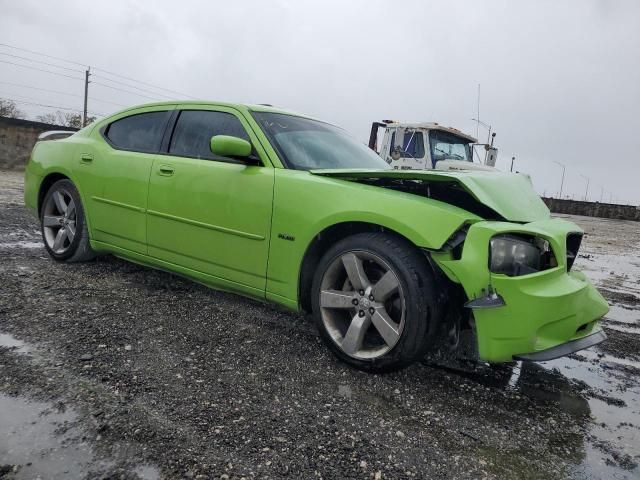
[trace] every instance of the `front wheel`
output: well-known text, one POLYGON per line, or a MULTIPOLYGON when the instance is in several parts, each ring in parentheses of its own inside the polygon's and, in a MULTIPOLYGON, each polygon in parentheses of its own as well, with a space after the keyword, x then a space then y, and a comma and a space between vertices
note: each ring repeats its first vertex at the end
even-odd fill
POLYGON ((435 304, 436 298, 433 273, 426 258, 410 243, 394 235, 386 233, 362 233, 345 238, 328 250, 319 263, 312 286, 312 297, 314 317, 323 340, 336 356, 353 367, 370 372, 387 372, 405 367, 423 356, 430 343, 437 322, 435 304))
POLYGON ((45 247, 52 258, 59 261, 73 262, 84 261, 94 258, 95 254, 90 246, 88 233, 83 206, 77 189, 70 180, 64 179, 54 183, 45 195, 41 210, 41 229, 45 247))

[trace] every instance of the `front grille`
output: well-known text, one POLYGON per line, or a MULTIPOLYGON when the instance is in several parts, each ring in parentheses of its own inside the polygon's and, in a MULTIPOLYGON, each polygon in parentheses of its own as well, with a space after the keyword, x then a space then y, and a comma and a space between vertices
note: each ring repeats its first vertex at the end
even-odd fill
POLYGON ((579 248, 582 240, 583 234, 578 232, 568 233, 566 240, 567 260, 567 271, 570 271, 574 262, 577 257, 579 248))

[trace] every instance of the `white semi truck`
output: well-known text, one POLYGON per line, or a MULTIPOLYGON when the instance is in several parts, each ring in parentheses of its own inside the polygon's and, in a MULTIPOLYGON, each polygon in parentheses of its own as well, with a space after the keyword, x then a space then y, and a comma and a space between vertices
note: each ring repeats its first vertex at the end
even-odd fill
POLYGON ((484 144, 478 143, 477 139, 454 128, 443 126, 433 122, 417 123, 401 123, 388 120, 372 123, 369 147, 375 151, 395 169, 403 170, 408 169, 426 170, 430 169, 445 170, 495 170, 495 163, 497 159, 497 149, 493 145, 495 133, 490 136, 490 143, 484 144), (382 141, 378 147, 378 138, 383 128, 382 141), (479 150, 475 147, 484 147, 479 150))

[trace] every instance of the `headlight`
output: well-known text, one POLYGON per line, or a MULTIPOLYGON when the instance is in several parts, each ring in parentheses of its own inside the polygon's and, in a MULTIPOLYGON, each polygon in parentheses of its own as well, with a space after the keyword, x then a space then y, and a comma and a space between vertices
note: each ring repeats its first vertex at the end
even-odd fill
POLYGON ((490 242, 490 269, 492 273, 504 274, 510 276, 518 276, 541 271, 541 262, 544 245, 540 247, 535 244, 540 244, 542 239, 522 237, 511 235, 500 235, 492 238, 490 242))

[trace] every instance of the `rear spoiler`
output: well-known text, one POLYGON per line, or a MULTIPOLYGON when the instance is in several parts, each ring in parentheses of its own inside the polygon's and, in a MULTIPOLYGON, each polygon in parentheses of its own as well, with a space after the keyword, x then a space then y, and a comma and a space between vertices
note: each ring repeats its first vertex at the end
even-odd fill
POLYGON ((66 138, 76 133, 75 131, 61 130, 54 130, 52 131, 46 131, 42 133, 38 137, 38 141, 42 141, 55 140, 66 138))

